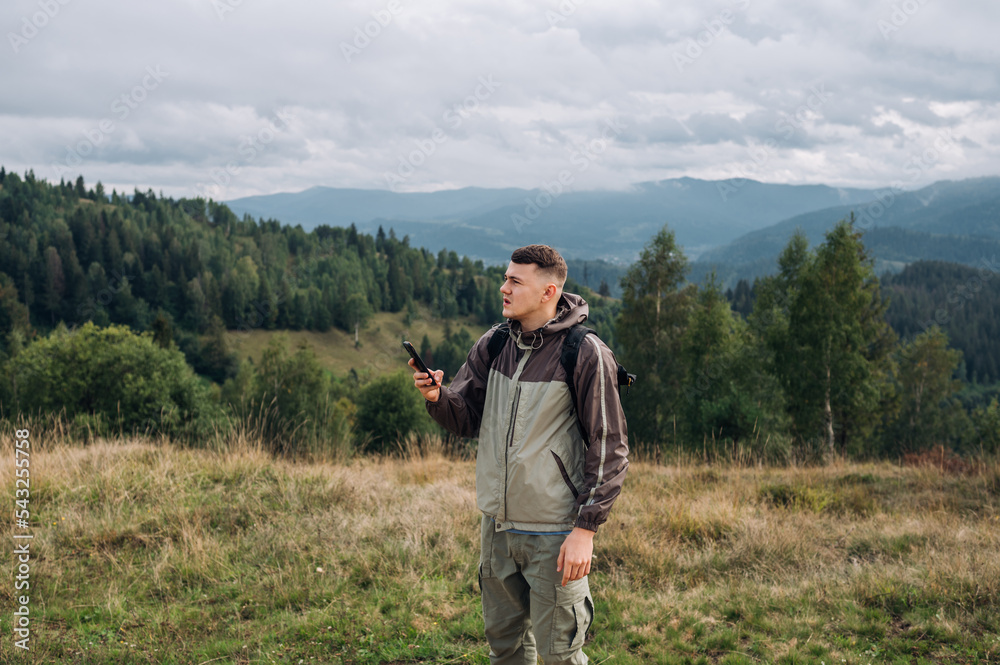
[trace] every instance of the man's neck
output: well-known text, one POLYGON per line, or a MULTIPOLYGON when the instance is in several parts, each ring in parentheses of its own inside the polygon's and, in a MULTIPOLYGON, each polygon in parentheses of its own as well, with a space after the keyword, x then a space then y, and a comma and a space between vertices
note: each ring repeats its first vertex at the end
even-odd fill
POLYGON ((543 311, 531 316, 519 320, 522 332, 532 332, 544 326, 549 321, 556 317, 557 309, 554 305, 550 311, 543 311))

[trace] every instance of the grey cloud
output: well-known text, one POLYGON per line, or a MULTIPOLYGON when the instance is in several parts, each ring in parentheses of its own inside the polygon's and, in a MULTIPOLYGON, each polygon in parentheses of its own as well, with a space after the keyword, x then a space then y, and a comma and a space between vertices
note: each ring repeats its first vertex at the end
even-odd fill
MULTIPOLYGON (((109 117, 116 129, 76 167, 89 180, 165 187, 175 195, 191 194, 210 168, 240 156, 241 138, 259 131, 278 108, 292 109, 297 122, 242 165, 226 192, 235 195, 304 189, 312 185, 385 187, 383 174, 438 129, 442 139, 407 183, 420 188, 473 185, 531 187, 564 167, 570 147, 599 135, 603 121, 618 117, 625 128, 579 186, 653 180, 686 174, 724 177, 729 164, 746 160, 746 146, 772 141, 778 149, 758 177, 781 179, 794 172, 828 183, 881 185, 925 139, 925 134, 949 128, 962 137, 962 157, 946 165, 950 177, 1000 172, 1000 101, 996 41, 988 25, 1000 18, 996 4, 981 0, 943 9, 929 3, 887 40, 877 26, 892 6, 853 0, 720 2, 707 5, 688 0, 670 4, 641 0, 617 3, 571 2, 572 11, 563 16, 556 1, 467 4, 445 0, 403 1, 387 21, 388 0, 362 0, 325 4, 265 0, 245 1, 220 17, 209 0, 182 0, 126 4, 95 0, 70 3, 15 54, 9 43, 0 44, 0 84, 6 92, 0 100, 0 138, 6 167, 45 174, 109 117), (728 9, 733 17, 688 68, 679 72, 672 56, 728 9), (503 84, 455 127, 443 117, 470 96, 483 76, 492 76, 503 84), (142 86, 149 66, 170 74, 132 107, 123 98, 142 86), (935 103, 967 103, 945 117, 934 112, 935 103), (816 84, 830 93, 822 104, 809 104, 816 84), (873 122, 882 111, 899 113, 899 121, 873 122), (119 118, 115 103, 129 107, 129 117, 119 118), (865 165, 844 155, 866 155, 865 165), (347 61, 343 45, 358 51, 347 61)), ((0 9, 0 27, 16 31, 23 17, 38 9, 35 1, 14 0, 0 9)))

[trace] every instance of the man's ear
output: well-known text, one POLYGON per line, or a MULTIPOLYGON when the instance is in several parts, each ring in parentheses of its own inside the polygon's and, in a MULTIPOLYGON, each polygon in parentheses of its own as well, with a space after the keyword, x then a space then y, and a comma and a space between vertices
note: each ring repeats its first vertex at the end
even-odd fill
POLYGON ((557 286, 553 283, 548 283, 542 295, 542 302, 547 302, 554 297, 558 295, 559 290, 557 286))

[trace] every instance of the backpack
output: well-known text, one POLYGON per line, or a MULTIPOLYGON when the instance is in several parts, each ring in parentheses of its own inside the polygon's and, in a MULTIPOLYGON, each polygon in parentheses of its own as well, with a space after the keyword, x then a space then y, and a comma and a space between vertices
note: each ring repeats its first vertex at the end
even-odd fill
MULTIPOLYGON (((570 390, 574 406, 578 403, 573 380, 574 373, 579 349, 586 335, 592 333, 596 335, 596 331, 578 323, 572 326, 564 339, 560 357, 560 362, 565 371, 568 386, 570 390)), ((510 333, 509 324, 503 323, 496 327, 488 343, 489 367, 491 367, 506 343, 510 333)), ((630 393, 629 388, 635 383, 636 375, 629 373, 621 364, 617 362, 617 383, 619 394, 622 386, 626 386, 626 394, 630 393)))

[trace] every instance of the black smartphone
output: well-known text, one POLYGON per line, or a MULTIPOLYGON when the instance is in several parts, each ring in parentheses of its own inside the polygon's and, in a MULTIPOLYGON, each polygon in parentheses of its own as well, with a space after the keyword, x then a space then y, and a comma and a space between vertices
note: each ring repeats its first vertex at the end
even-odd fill
POLYGON ((413 359, 418 370, 427 374, 432 381, 432 385, 438 386, 438 384, 432 373, 426 366, 413 346, 409 341, 402 341, 403 346, 413 359))

